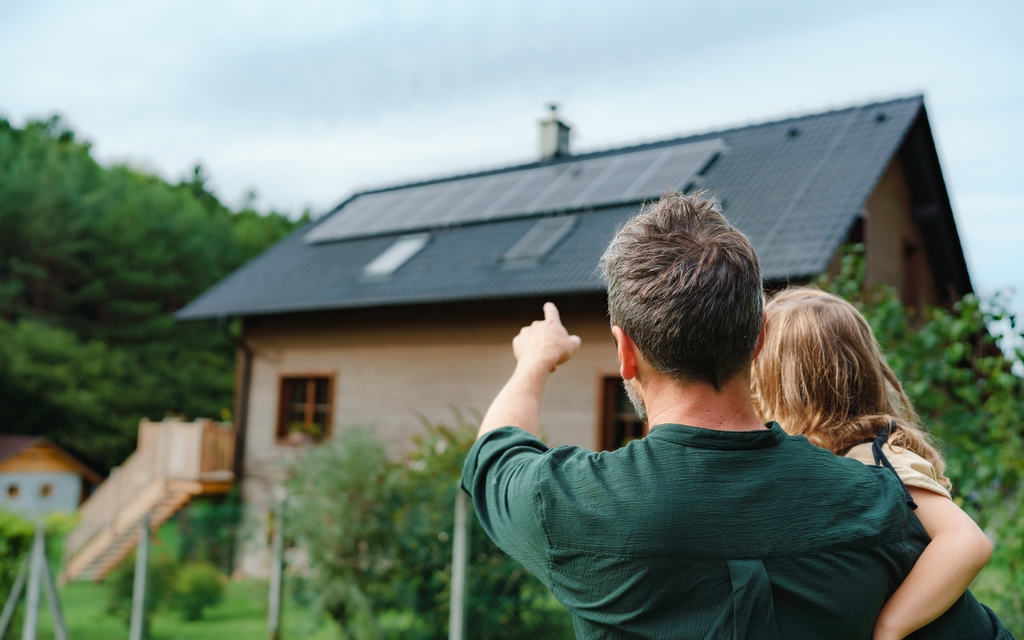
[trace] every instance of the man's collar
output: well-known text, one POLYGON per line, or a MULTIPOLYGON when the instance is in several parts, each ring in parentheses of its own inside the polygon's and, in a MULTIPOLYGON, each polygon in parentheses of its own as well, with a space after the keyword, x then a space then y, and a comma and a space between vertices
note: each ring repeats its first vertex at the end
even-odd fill
POLYGON ((749 431, 729 431, 715 430, 678 424, 660 424, 652 427, 646 437, 664 440, 691 447, 724 450, 737 450, 765 448, 777 445, 787 438, 786 434, 776 422, 769 422, 764 429, 749 431))

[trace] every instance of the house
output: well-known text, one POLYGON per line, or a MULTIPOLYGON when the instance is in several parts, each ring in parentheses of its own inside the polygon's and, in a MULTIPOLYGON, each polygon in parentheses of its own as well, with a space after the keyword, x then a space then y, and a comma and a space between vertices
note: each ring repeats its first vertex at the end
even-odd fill
MULTIPOLYGON (((281 463, 299 443, 320 440, 351 424, 372 425, 397 453, 421 425, 421 417, 450 421, 452 407, 484 411, 514 367, 509 342, 521 326, 539 317, 544 300, 558 303, 565 325, 584 340, 580 351, 550 379, 540 423, 552 443, 611 449, 639 433, 641 426, 622 392, 606 314, 604 288, 595 267, 615 228, 667 189, 708 189, 719 201, 726 217, 752 240, 769 283, 803 282, 837 268, 840 248, 848 242, 864 242, 868 282, 897 287, 907 305, 949 304, 972 289, 922 96, 917 96, 783 120, 585 154, 570 154, 568 128, 553 115, 541 124, 542 157, 526 164, 354 193, 323 217, 278 243, 178 312, 178 319, 241 318, 244 334, 238 360, 238 468, 245 500, 254 509, 265 509, 272 484, 280 479, 281 463)), ((256 555, 242 570, 259 571, 256 555)))
POLYGON ((25 435, 0 435, 0 507, 33 518, 57 511, 73 513, 89 491, 102 481, 101 477, 47 438, 25 435))

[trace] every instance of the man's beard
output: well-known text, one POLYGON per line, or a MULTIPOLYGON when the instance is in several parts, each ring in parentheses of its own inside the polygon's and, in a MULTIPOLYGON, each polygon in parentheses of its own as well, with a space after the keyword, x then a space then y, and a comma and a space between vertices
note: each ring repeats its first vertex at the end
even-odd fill
POLYGON ((641 420, 646 420, 646 408, 635 380, 629 379, 631 380, 623 380, 624 389, 636 412, 641 420))

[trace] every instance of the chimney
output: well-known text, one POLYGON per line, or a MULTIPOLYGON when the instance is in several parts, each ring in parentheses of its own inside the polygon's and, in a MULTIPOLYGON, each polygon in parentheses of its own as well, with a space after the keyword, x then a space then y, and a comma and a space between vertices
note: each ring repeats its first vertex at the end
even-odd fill
POLYGON ((547 106, 551 112, 548 118, 541 121, 540 140, 541 162, 548 161, 552 159, 569 155, 569 137, 570 127, 559 119, 557 111, 559 105, 552 103, 547 106))

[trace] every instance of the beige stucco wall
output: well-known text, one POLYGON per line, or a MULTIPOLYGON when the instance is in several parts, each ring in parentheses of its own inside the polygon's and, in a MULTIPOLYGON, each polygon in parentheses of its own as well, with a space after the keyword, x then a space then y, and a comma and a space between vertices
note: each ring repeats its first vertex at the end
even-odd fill
MULTIPOLYGON (((325 374, 334 375, 332 434, 352 425, 371 425, 396 457, 403 454, 413 434, 421 429, 421 415, 432 421, 454 422, 452 407, 458 407, 467 417, 484 412, 515 367, 510 343, 520 327, 541 316, 540 303, 530 303, 529 308, 502 303, 502 309, 493 313, 478 306, 464 317, 456 307, 451 313, 424 317, 413 311, 376 313, 353 320, 340 313, 314 317, 306 315, 253 322, 246 327, 245 338, 253 354, 243 493, 250 512, 250 531, 238 568, 245 574, 263 574, 268 564, 265 535, 258 535, 268 507, 271 488, 282 479, 282 461, 298 453, 294 446, 278 443, 275 435, 280 375, 325 374)), ((589 301, 576 307, 572 302, 562 304, 562 318, 568 329, 582 337, 581 350, 549 379, 541 415, 541 430, 550 445, 572 444, 592 448, 597 447, 601 378, 617 374, 616 355, 608 325, 600 306, 589 301)))

